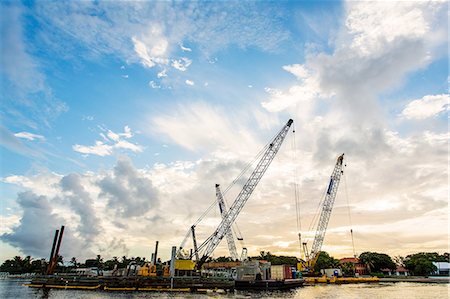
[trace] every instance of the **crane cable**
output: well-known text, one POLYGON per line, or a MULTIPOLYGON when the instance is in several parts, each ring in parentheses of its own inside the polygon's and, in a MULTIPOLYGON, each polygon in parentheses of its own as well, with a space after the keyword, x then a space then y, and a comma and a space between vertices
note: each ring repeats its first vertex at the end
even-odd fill
POLYGON ((297 154, 296 150, 297 150, 295 135, 295 128, 293 125, 292 137, 293 135, 292 142, 292 152, 294 164, 294 195, 296 211, 296 219, 298 236, 300 251, 300 255, 302 251, 301 232, 302 228, 301 227, 301 219, 300 200, 299 196, 300 198, 298 183, 298 173, 297 154))
MULTIPOLYGON (((258 152, 258 153, 251 162, 248 163, 237 177, 232 182, 222 193, 223 197, 237 182, 248 170, 263 154, 267 149, 270 145, 270 141, 258 152)), ((211 204, 197 220, 188 230, 184 238, 181 243, 180 248, 184 248, 188 238, 191 236, 191 228, 192 226, 196 227, 216 205, 218 201, 214 200, 211 204)), ((274 136, 271 140, 273 140, 274 139, 276 135, 274 135, 274 136)))
MULTIPOLYGON (((347 185, 346 175, 344 175, 344 184, 346 197, 348 214, 349 221, 350 227, 350 232, 352 244, 353 254, 356 259, 356 254, 354 242, 354 238, 353 234, 351 214, 350 209, 348 192, 347 185)), ((345 165, 346 167, 346 164, 345 165)))

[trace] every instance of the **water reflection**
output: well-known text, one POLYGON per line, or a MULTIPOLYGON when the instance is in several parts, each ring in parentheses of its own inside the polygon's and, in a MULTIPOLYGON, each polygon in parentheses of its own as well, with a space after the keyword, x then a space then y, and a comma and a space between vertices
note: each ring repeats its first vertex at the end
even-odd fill
POLYGON ((302 299, 307 298, 330 299, 348 298, 367 299, 402 298, 415 298, 419 299, 438 298, 449 298, 449 284, 394 283, 363 284, 341 285, 325 285, 307 286, 291 291, 254 292, 244 291, 239 291, 232 293, 225 294, 213 293, 205 295, 201 294, 179 293, 175 294, 169 293, 133 292, 114 292, 79 290, 43 289, 35 289, 23 286, 28 281, 18 280, 0 280, 0 298, 11 299, 29 298, 44 299, 83 299, 90 298, 95 299, 118 298, 165 298, 176 299, 180 298, 197 299, 215 298, 219 299, 226 298, 265 298, 302 299))

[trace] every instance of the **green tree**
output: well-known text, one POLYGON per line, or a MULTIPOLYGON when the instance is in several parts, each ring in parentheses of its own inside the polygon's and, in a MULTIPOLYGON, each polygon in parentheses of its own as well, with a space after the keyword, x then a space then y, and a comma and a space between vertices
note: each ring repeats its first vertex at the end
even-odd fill
POLYGON ((392 260, 387 254, 372 252, 363 252, 359 257, 360 261, 364 264, 365 264, 369 273, 372 273, 381 272, 381 270, 386 268, 391 270, 395 270, 396 269, 396 265, 392 260))
POLYGON ((78 264, 76 257, 72 257, 70 262, 74 268, 77 268, 78 264))
POLYGON ((273 265, 281 265, 285 264, 287 265, 296 266, 298 260, 296 257, 292 256, 280 256, 274 255, 269 252, 261 251, 259 256, 257 257, 252 257, 251 259, 261 260, 265 260, 269 262, 273 265))
POLYGON ((354 263, 350 262, 346 262, 346 263, 341 264, 341 269, 344 276, 354 276, 355 272, 355 267, 354 263))
POLYGON ((321 251, 318 257, 314 266, 314 272, 319 273, 321 269, 336 268, 340 267, 339 266, 339 260, 336 259, 328 254, 327 252, 321 251))
POLYGON ((414 275, 419 275, 424 276, 428 275, 437 270, 436 266, 433 265, 433 262, 442 262, 447 261, 445 255, 440 255, 434 252, 433 253, 429 253, 421 252, 423 253, 418 253, 406 256, 404 263, 405 267, 414 275))

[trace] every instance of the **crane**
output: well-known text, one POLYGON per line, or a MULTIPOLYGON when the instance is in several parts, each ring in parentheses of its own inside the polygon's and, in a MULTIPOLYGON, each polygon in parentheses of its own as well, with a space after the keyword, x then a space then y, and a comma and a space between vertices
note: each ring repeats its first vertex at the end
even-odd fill
POLYGON ((330 179, 323 203, 321 212, 316 231, 311 251, 308 255, 308 250, 306 242, 303 245, 303 249, 305 254, 306 262, 304 266, 310 271, 312 270, 319 256, 325 235, 331 213, 336 196, 339 185, 340 180, 343 173, 343 163, 344 153, 338 157, 338 158, 330 179))
MULTIPOLYGON (((231 258, 235 260, 239 259, 236 248, 233 236, 232 230, 230 228, 226 233, 226 238, 231 258)), ((219 208, 222 218, 226 217, 226 213, 227 213, 224 199, 222 193, 220 189, 220 185, 216 184, 215 186, 216 190, 216 196, 219 206, 219 208)))
POLYGON ((203 256, 197 262, 197 269, 200 269, 213 252, 230 229, 233 223, 237 217, 267 169, 273 160, 281 146, 294 120, 290 119, 282 128, 273 139, 266 147, 262 156, 256 167, 244 185, 242 189, 234 201, 230 208, 222 218, 222 220, 214 232, 195 250, 195 254, 201 251, 203 256))

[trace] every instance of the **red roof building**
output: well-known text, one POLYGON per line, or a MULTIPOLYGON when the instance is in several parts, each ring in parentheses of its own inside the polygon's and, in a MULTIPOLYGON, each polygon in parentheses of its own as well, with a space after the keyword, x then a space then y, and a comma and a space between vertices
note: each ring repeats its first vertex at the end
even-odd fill
POLYGON ((359 275, 363 275, 367 274, 367 270, 365 265, 359 261, 359 259, 355 257, 346 257, 348 258, 343 258, 339 260, 340 264, 351 263, 354 265, 355 269, 355 273, 358 273, 359 275))

